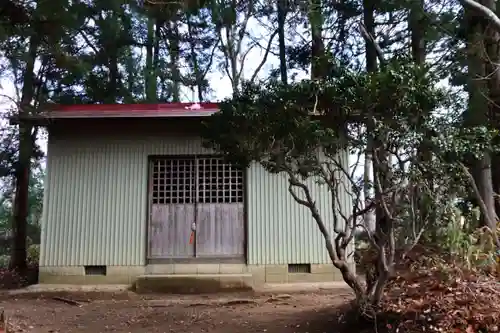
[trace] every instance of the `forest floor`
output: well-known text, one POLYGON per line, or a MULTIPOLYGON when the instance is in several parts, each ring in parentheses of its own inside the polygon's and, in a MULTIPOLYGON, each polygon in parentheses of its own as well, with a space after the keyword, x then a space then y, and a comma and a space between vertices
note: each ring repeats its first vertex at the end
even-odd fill
POLYGON ((334 329, 341 320, 345 306, 353 296, 347 289, 335 289, 301 293, 283 294, 279 293, 265 294, 235 293, 231 294, 193 295, 138 295, 131 292, 109 293, 84 292, 31 294, 0 296, 0 305, 5 311, 10 328, 9 332, 126 332, 211 332, 215 333, 254 332, 281 333, 311 333, 338 332, 334 329))
POLYGON ((17 332, 164 332, 193 333, 210 332, 215 333, 252 332, 281 333, 388 333, 457 332, 475 333, 484 332, 500 332, 500 260, 482 268, 468 269, 432 249, 416 248, 396 264, 395 273, 387 284, 382 302, 370 320, 362 320, 358 312, 352 310, 352 293, 347 288, 319 289, 288 293, 283 290, 272 290, 268 292, 197 295, 140 295, 129 291, 111 292, 35 292, 16 294, 0 291, 0 310, 4 310, 10 333, 17 332))

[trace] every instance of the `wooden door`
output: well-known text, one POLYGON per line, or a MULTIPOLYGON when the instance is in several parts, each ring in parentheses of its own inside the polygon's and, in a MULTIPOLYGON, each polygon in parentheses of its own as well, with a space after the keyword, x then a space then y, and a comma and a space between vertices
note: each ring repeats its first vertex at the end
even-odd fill
POLYGON ((194 258, 199 257, 210 258, 242 258, 244 254, 244 233, 243 171, 235 167, 218 157, 178 158, 165 157, 151 161, 150 196, 150 215, 148 235, 149 251, 148 259, 159 259, 194 258))
POLYGON ((153 259, 174 258, 194 258, 194 240, 191 236, 196 211, 195 206, 196 202, 195 181, 196 171, 194 158, 174 158, 166 157, 153 160, 150 167, 150 217, 148 234, 149 242, 149 258, 153 259))
POLYGON ((197 158, 197 174, 196 237, 196 257, 233 258, 239 258, 244 256, 244 233, 243 174, 242 170, 237 168, 217 157, 197 158))

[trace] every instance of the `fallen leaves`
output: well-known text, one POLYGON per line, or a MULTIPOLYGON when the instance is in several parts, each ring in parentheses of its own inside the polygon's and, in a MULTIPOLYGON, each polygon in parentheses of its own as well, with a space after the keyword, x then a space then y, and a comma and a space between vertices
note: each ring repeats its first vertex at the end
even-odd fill
POLYGON ((452 264, 447 264, 442 261, 436 266, 432 260, 407 263, 406 268, 404 264, 398 267, 399 275, 389 283, 385 297, 381 308, 380 315, 389 318, 391 313, 397 315, 389 332, 464 332, 468 333, 491 332, 498 332, 500 324, 500 283, 495 276, 484 274, 484 272, 462 269, 452 264))

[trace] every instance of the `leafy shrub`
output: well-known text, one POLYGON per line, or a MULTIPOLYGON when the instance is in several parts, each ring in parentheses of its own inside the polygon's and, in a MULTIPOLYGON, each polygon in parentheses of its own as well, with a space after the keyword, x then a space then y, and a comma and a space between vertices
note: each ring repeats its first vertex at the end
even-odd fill
MULTIPOLYGON (((444 226, 439 229, 437 246, 451 257, 456 262, 469 269, 477 269, 491 273, 500 272, 499 254, 496 248, 492 231, 487 227, 476 228, 479 223, 479 210, 476 208, 467 213, 460 212, 458 209, 451 211, 444 226)), ((497 226, 497 235, 500 231, 500 223, 497 226)))
POLYGON ((436 244, 448 253, 454 258, 464 260, 468 266, 470 263, 470 249, 473 244, 473 240, 471 236, 473 227, 469 227, 476 225, 473 214, 470 216, 462 214, 459 209, 451 209, 446 216, 446 221, 444 221, 444 225, 438 231, 438 244, 436 244))
POLYGON ((10 260, 10 255, 1 255, 0 258, 0 268, 7 268, 9 266, 10 260))
MULTIPOLYGON (((31 244, 27 249, 27 262, 28 266, 38 266, 40 250, 40 246, 37 244, 31 244)), ((7 268, 9 267, 10 259, 10 255, 0 255, 0 268, 7 268)))
POLYGON ((27 260, 29 265, 38 265, 40 253, 40 248, 39 244, 33 244, 29 246, 27 250, 27 260))
POLYGON ((27 270, 25 273, 21 274, 15 270, 9 269, 10 259, 10 255, 0 255, 0 289, 12 289, 21 288, 38 282, 38 272, 39 250, 39 244, 31 244, 27 249, 27 270))

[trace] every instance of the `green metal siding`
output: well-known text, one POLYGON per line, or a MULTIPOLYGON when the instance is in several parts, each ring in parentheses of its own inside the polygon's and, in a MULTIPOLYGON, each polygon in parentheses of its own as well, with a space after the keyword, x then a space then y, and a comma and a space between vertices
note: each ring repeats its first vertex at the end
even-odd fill
MULTIPOLYGON (((116 265, 121 266, 145 265, 146 249, 148 155, 178 155, 211 153, 201 147, 201 140, 195 137, 137 136, 132 139, 95 137, 91 138, 64 136, 50 137, 48 145, 46 191, 42 221, 42 237, 40 266, 116 265)), ((270 175, 258 165, 252 165, 247 172, 248 252, 248 264, 329 263, 322 237, 308 210, 296 203, 288 192, 288 183, 285 175, 270 175)), ((326 187, 311 182, 312 192, 326 221, 332 221, 330 205, 331 199, 326 187)), ((349 208, 349 199, 346 194, 339 199, 349 208)))
POLYGON ((180 138, 139 138, 135 140, 107 139, 56 138, 50 137, 48 145, 46 196, 42 222, 41 266, 110 265, 132 266, 145 264, 146 248, 148 155, 206 153, 198 139, 180 138))
MULTIPOLYGON (((249 247, 248 264, 324 264, 331 263, 324 245, 324 239, 317 226, 308 208, 296 203, 288 190, 288 177, 284 174, 273 175, 266 172, 263 168, 254 165, 248 172, 249 185, 248 190, 248 206, 249 232, 248 239, 249 247)), ((333 237, 333 213, 331 208, 332 198, 326 185, 320 185, 312 179, 306 182, 321 214, 324 222, 328 223, 330 232, 333 237)), ((339 200, 345 212, 350 211, 352 206, 351 200, 347 192, 341 193, 339 200)), ((347 152, 341 156, 347 165, 347 152)), ((297 189, 296 193, 300 196, 301 192, 297 189)))

